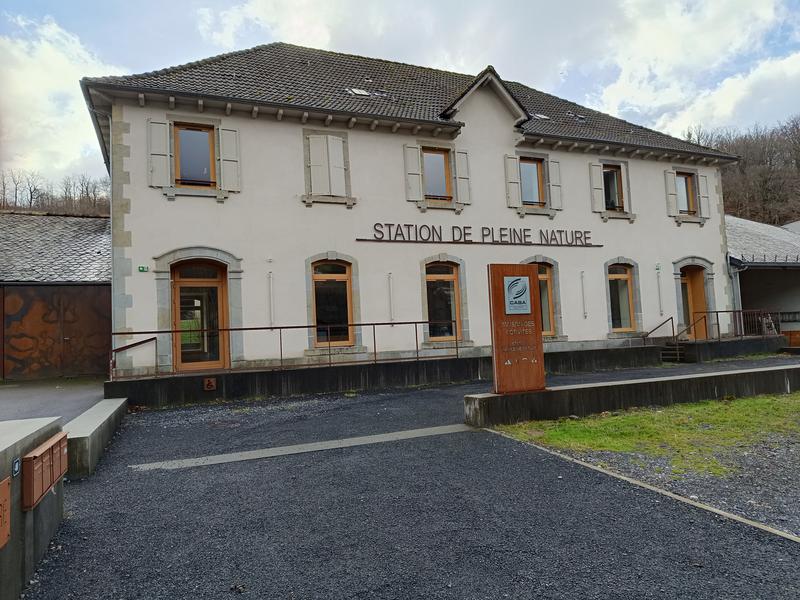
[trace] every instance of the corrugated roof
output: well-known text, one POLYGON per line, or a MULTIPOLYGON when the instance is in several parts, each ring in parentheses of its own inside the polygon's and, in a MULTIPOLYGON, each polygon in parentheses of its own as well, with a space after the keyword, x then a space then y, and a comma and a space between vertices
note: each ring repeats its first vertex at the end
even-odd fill
POLYGON ((777 263, 800 264, 800 235, 784 228, 726 215, 725 220, 729 254, 732 258, 747 264, 772 264, 777 263))
MULTIPOLYGON (((279 105, 313 110, 343 112, 348 114, 456 124, 443 115, 443 111, 469 87, 475 76, 378 59, 314 49, 282 43, 273 43, 156 71, 134 75, 84 78, 83 83, 91 87, 221 98, 229 100, 279 105), (367 95, 353 93, 354 89, 367 91, 367 95)), ((505 82, 509 90, 530 115, 543 115, 548 118, 532 118, 520 126, 526 134, 617 144, 714 156, 725 159, 736 158, 729 154, 687 142, 544 93, 516 82, 505 82)))
POLYGON ((38 282, 47 283, 70 282, 111 282, 111 231, 109 218, 63 216, 5 213, 0 213, 0 282, 38 282))

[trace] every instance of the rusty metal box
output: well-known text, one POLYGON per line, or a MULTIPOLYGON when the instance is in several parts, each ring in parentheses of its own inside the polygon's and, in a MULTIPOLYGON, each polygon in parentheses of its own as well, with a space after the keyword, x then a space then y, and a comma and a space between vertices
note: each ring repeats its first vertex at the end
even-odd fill
POLYGON ((4 547, 10 538, 11 532, 11 476, 0 481, 0 548, 4 547))
POLYGON ((22 460, 22 508, 27 511, 33 509, 58 480, 66 469, 66 433, 62 432, 50 438, 45 442, 24 456, 22 460), (56 460, 53 459, 55 450, 56 460))

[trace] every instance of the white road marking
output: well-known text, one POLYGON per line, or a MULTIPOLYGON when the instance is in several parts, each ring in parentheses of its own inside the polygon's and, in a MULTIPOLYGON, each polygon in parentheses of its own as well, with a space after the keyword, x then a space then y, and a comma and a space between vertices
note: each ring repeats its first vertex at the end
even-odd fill
POLYGON ((457 433, 481 431, 466 425, 457 424, 451 425, 400 431, 381 434, 270 448, 193 458, 164 461, 129 466, 133 469, 138 471, 159 470, 171 470, 236 462, 269 458, 358 446, 457 433))

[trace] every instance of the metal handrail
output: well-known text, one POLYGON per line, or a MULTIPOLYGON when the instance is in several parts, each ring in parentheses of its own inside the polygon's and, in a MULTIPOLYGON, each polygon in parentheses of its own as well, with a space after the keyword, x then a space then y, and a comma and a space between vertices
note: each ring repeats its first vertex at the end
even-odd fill
POLYGON ((158 373, 158 341, 156 336, 151 337, 141 340, 116 348, 112 348, 110 352, 109 365, 109 373, 110 379, 113 379, 113 374, 116 368, 116 357, 119 352, 125 351, 154 341, 155 364, 154 362, 155 374, 157 377, 158 373))
POLYGON ((674 317, 670 316, 655 327, 642 336, 645 344, 649 336, 668 322, 671 322, 672 336, 673 337, 675 336, 675 332, 674 317))
POLYGON ((673 343, 677 343, 679 337, 684 333, 691 330, 696 324, 702 320, 707 328, 707 321, 705 313, 698 318, 694 320, 691 324, 683 329, 673 336, 673 343))
MULTIPOLYGON (((285 361, 283 345, 284 330, 319 330, 327 332, 327 340, 322 340, 314 345, 318 348, 327 348, 327 365, 331 367, 336 347, 342 347, 334 344, 331 335, 332 328, 341 328, 368 327, 372 329, 373 346, 370 359, 364 360, 336 361, 337 365, 359 364, 367 362, 380 363, 378 362, 420 360, 420 343, 418 325, 452 324, 454 338, 440 340, 445 344, 451 344, 455 351, 446 355, 437 355, 437 358, 461 358, 458 320, 421 320, 419 321, 394 321, 359 323, 293 325, 277 326, 224 327, 214 328, 170 329, 112 332, 111 336, 126 336, 155 334, 172 336, 176 334, 199 333, 215 333, 219 335, 231 332, 252 332, 261 331, 272 332, 277 331, 279 350, 278 368, 283 368, 285 361), (380 326, 392 326, 409 325, 414 327, 415 349, 413 357, 380 359, 378 356, 376 328, 380 326)), ((118 353, 152 342, 156 342, 155 359, 155 375, 173 374, 172 370, 159 372, 158 361, 157 337, 153 336, 111 350, 110 369, 109 376, 113 381, 116 367, 116 357, 118 353)), ((294 365, 298 367, 308 367, 319 366, 320 362, 304 365, 294 365)), ((234 369, 213 369, 221 372, 234 369)))

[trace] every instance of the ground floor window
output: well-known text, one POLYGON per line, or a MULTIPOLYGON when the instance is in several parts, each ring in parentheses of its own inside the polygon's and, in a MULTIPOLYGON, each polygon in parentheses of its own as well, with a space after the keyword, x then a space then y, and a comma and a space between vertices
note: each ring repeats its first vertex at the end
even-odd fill
POLYGON ((553 297, 553 266, 546 264, 538 264, 538 276, 541 318, 542 335, 547 336, 556 336, 553 297))
POLYGON ((608 280, 610 299, 612 332, 634 331, 633 294, 633 280, 631 267, 623 264, 615 264, 608 267, 608 280))
POLYGON ((175 265, 172 270, 173 288, 173 329, 181 332, 173 336, 177 369, 182 370, 197 368, 219 368, 225 366, 227 336, 218 330, 225 327, 226 301, 226 268, 213 263, 203 262, 186 262, 175 265))
POLYGON ((425 272, 429 335, 430 341, 443 341, 454 340, 460 336, 460 292, 458 282, 458 265, 444 262, 427 263, 425 272))
POLYGON ((353 345, 352 311, 352 294, 351 265, 344 261, 326 261, 314 262, 312 272, 315 325, 315 340, 318 345, 333 345, 344 346, 353 345))

